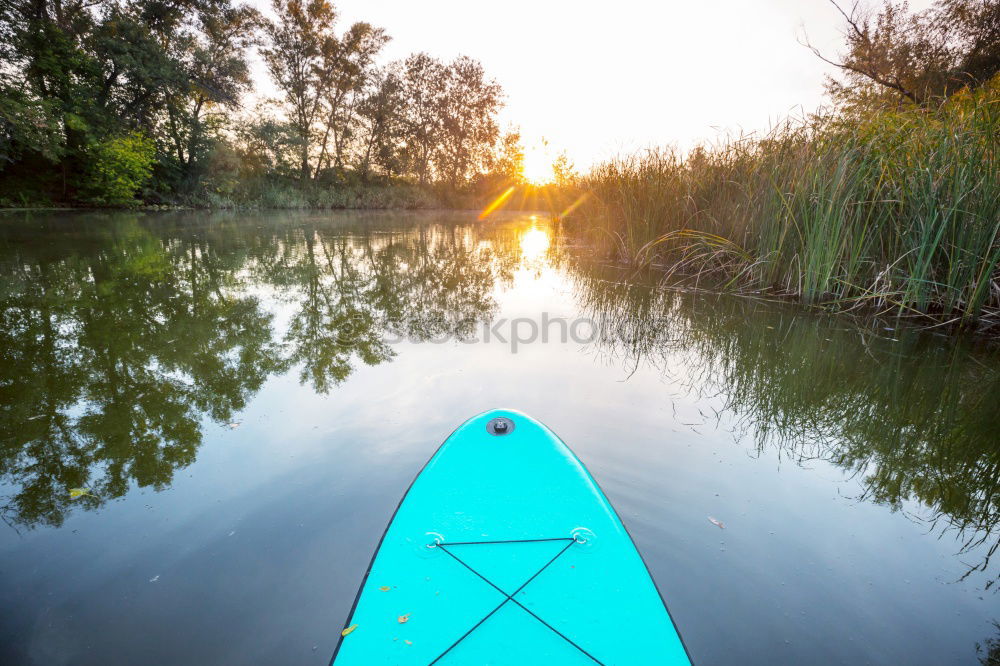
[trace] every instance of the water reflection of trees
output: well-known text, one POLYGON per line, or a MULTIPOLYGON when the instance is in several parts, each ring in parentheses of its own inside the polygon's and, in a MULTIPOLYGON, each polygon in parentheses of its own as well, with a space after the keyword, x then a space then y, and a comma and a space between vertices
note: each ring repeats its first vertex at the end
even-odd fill
POLYGON ((468 228, 420 226, 405 232, 362 229, 355 234, 326 231, 309 226, 296 232, 301 238, 281 241, 277 257, 256 264, 263 281, 279 287, 280 298, 295 305, 284 339, 292 351, 289 361, 300 366, 301 380, 310 382, 316 391, 326 392, 350 375, 354 358, 372 366, 392 358, 392 349, 384 342, 387 336, 424 340, 438 335, 465 336, 496 308, 492 295, 496 281, 510 272, 503 262, 493 261, 491 247, 481 245, 468 228))
POLYGON ((390 224, 371 219, 356 228, 306 219, 275 222, 221 218, 197 226, 180 216, 148 219, 135 215, 88 215, 61 222, 47 220, 7 221, 0 233, 0 477, 7 490, 0 502, 0 514, 11 526, 60 525, 73 507, 94 507, 126 493, 132 484, 160 489, 170 484, 175 471, 193 462, 201 442, 204 420, 229 423, 270 376, 297 368, 301 379, 324 393, 345 380, 358 363, 376 365, 393 356, 384 339, 390 331, 419 337, 446 332, 460 334, 493 311, 492 288, 510 269, 476 238, 447 225, 396 232, 390 224), (87 494, 72 500, 68 490, 87 487, 87 494))
POLYGON ((976 348, 972 341, 948 340, 926 332, 887 331, 882 324, 859 329, 840 319, 757 301, 623 285, 614 281, 614 271, 592 267, 576 271, 580 297, 604 334, 601 350, 619 357, 623 365, 654 364, 692 390, 719 395, 747 438, 759 448, 774 447, 796 460, 821 459, 845 469, 860 481, 864 498, 902 511, 915 505, 922 507, 914 517, 957 535, 962 553, 980 555, 967 574, 986 570, 1000 543, 1000 450, 996 445, 1000 424, 1000 355, 994 350, 976 348))
POLYGON ((983 643, 976 643, 976 650, 981 666, 1000 666, 1000 622, 994 621, 993 626, 996 635, 986 639, 983 643))

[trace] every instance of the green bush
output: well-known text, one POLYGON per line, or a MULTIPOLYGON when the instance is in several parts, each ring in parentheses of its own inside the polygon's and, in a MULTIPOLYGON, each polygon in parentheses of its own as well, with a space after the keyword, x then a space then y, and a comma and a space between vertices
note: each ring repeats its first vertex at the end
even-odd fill
POLYGON ((112 137, 95 144, 87 152, 88 163, 85 170, 85 180, 82 187, 87 201, 98 205, 115 206, 137 206, 136 194, 150 179, 155 158, 155 142, 140 132, 133 132, 128 134, 112 137))

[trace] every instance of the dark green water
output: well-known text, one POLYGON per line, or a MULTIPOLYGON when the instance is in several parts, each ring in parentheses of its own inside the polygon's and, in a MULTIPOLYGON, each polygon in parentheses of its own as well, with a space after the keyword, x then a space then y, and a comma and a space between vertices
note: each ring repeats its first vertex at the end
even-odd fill
POLYGON ((561 240, 560 229, 526 216, 479 223, 472 214, 118 214, 0 215, 0 664, 326 664, 385 522, 415 473, 452 429, 472 414, 501 405, 526 411, 556 430, 584 461, 619 511, 644 555, 697 664, 976 664, 1000 656, 999 560, 990 560, 1000 540, 1000 354, 979 343, 817 314, 792 306, 618 284, 619 275, 561 240))

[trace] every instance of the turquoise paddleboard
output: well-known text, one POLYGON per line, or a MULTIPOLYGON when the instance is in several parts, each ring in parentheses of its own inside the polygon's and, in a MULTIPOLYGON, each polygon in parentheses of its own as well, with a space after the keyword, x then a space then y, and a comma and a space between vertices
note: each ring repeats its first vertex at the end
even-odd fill
POLYGON ((397 508, 371 563, 333 658, 335 666, 538 664, 549 666, 600 664, 620 666, 690 664, 686 650, 647 569, 617 514, 583 465, 554 432, 516 410, 494 410, 470 419, 452 434, 421 471, 397 508))

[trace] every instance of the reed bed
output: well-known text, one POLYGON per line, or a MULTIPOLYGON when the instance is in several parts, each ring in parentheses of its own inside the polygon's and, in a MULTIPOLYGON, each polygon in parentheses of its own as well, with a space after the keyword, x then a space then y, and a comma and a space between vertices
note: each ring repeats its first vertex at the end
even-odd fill
POLYGON ((577 182, 569 196, 590 195, 566 228, 590 235, 598 247, 637 270, 651 265, 664 267, 673 280, 721 277, 723 286, 747 290, 765 290, 840 309, 864 307, 958 323, 1000 321, 1000 81, 973 94, 959 93, 938 109, 872 113, 864 117, 820 116, 785 123, 764 136, 727 140, 711 148, 699 148, 684 157, 670 150, 653 150, 601 164, 577 182))

